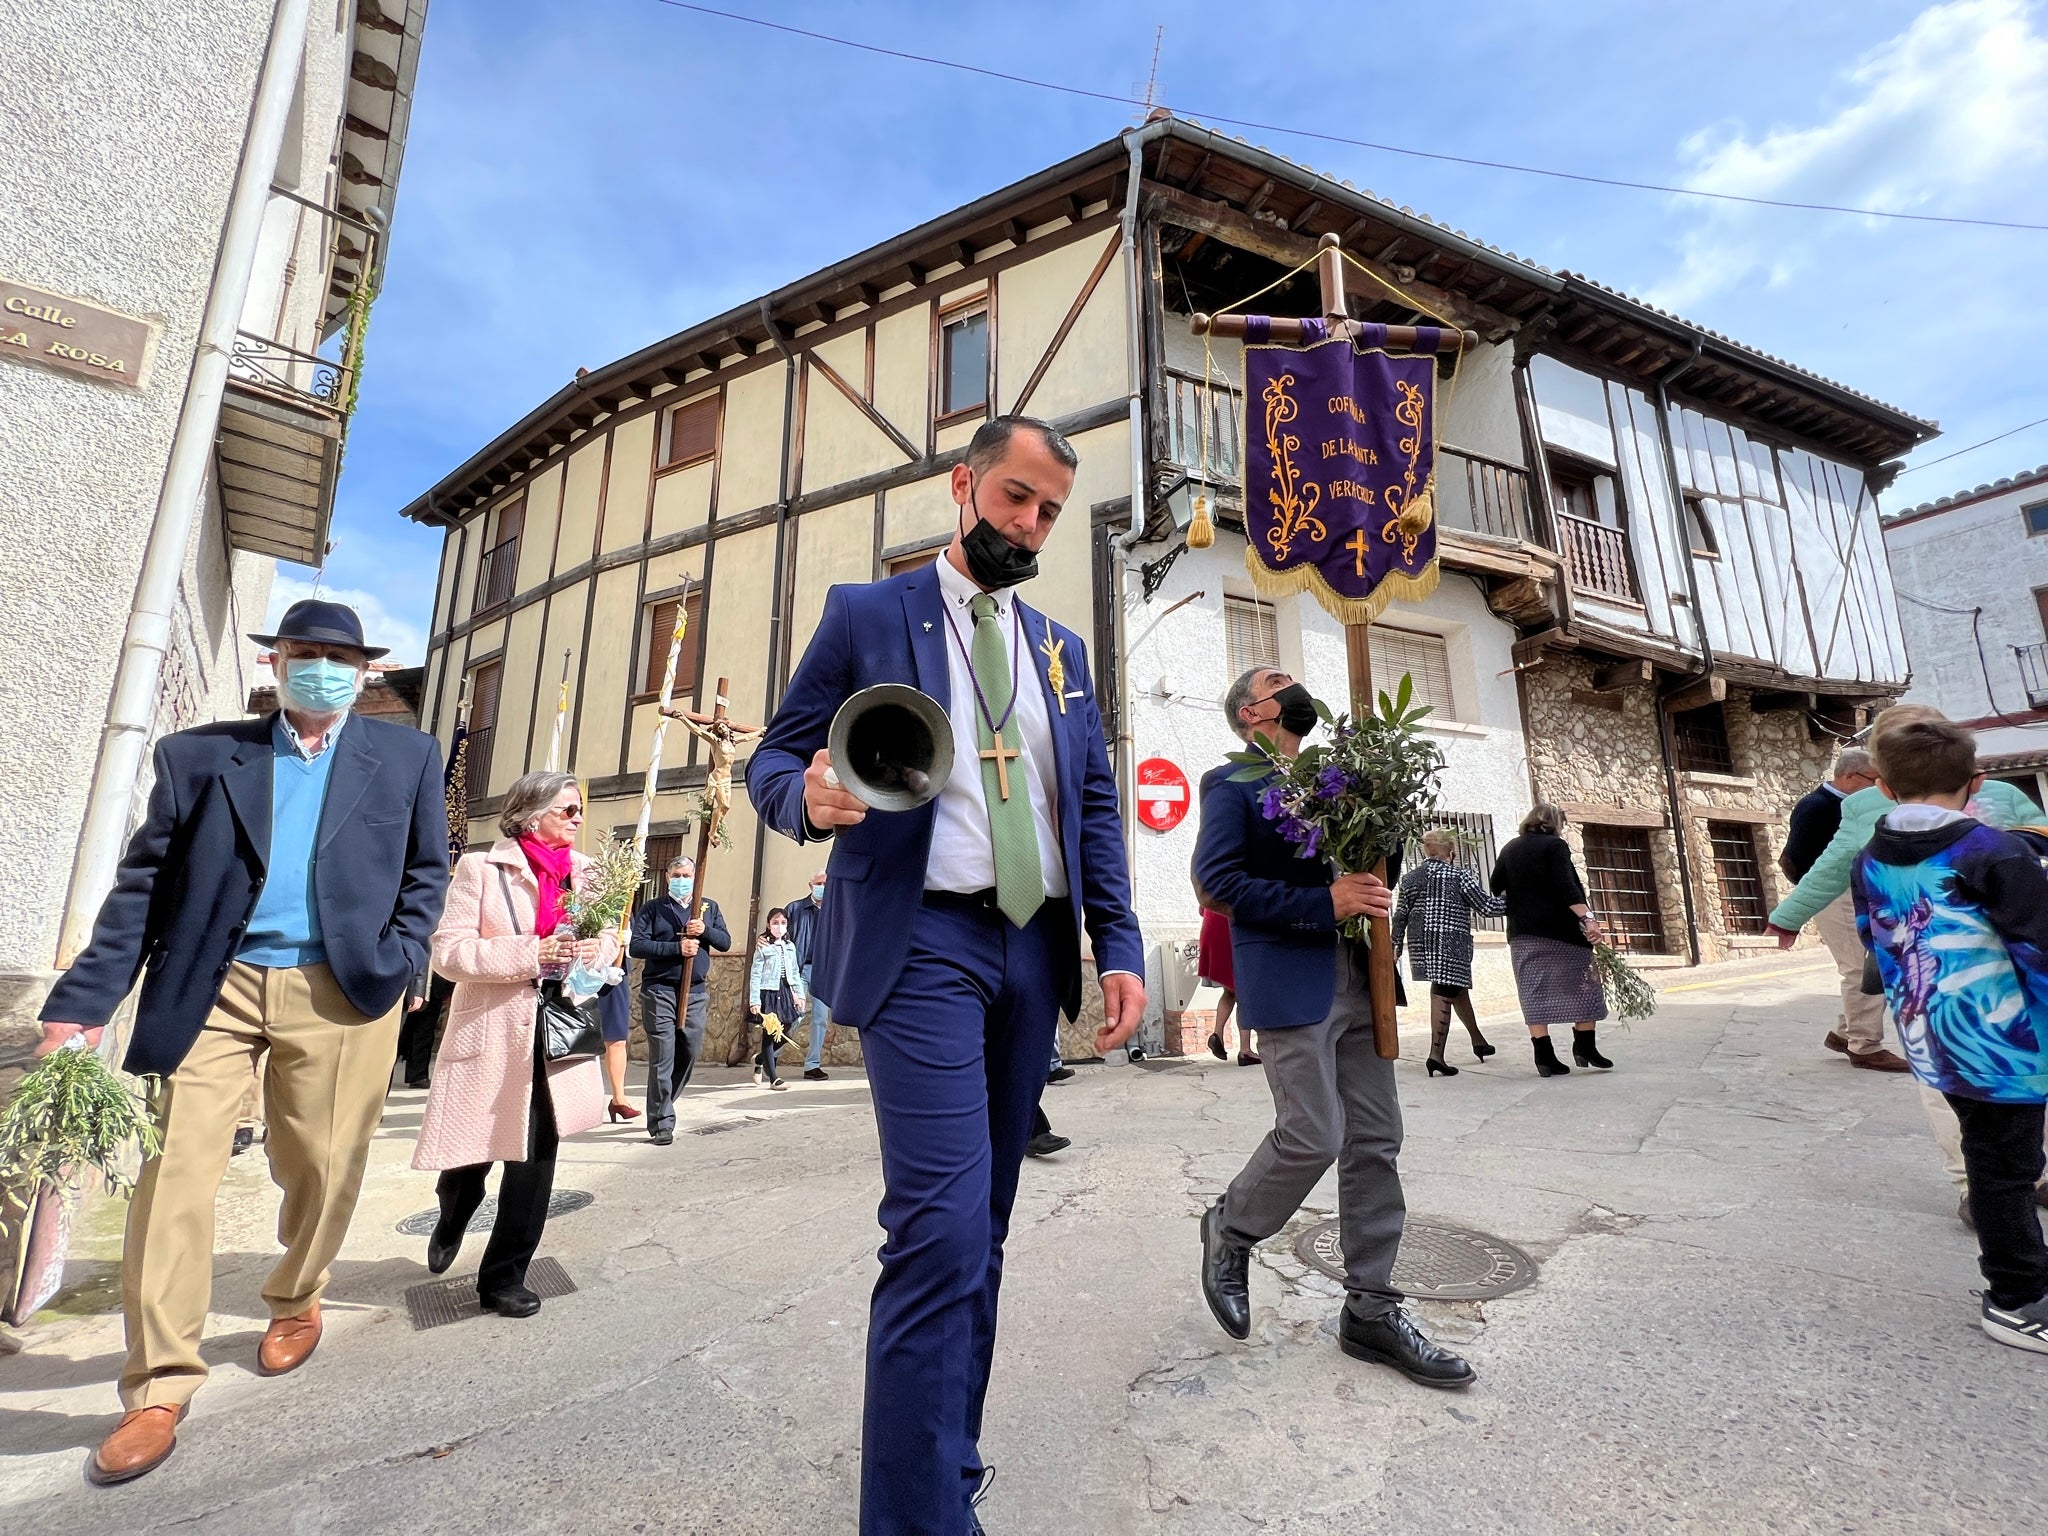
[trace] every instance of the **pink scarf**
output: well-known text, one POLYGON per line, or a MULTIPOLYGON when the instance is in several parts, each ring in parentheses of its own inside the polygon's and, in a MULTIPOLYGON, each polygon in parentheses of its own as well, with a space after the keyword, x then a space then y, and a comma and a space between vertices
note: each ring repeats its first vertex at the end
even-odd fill
POLYGON ((561 898, 564 889, 572 887, 573 853, 569 846, 552 848, 527 835, 518 840, 538 884, 539 894, 535 926, 535 933, 544 936, 552 934, 565 918, 561 898))

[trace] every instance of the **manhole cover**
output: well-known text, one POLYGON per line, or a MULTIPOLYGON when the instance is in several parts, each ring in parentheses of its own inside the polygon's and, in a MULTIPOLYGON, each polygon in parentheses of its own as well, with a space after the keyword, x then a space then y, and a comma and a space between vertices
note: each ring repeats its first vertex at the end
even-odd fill
MULTIPOLYGON (((1394 1287, 1412 1296, 1436 1299, 1474 1300, 1503 1296, 1530 1284, 1536 1277, 1536 1261, 1514 1245, 1484 1233, 1410 1216, 1406 1223, 1392 1274, 1394 1287)), ((1304 1230, 1296 1240, 1295 1251, 1306 1262, 1335 1280, 1345 1279, 1340 1223, 1331 1219, 1304 1230)))
MULTIPOLYGON (((408 1288, 403 1294, 412 1325, 416 1332, 483 1315, 477 1297, 475 1274, 424 1283, 408 1288)), ((540 1257, 530 1263, 524 1284, 543 1299, 562 1297, 578 1289, 556 1258, 540 1257)))
MULTIPOLYGON (((555 1190, 550 1197, 547 1214, 550 1219, 586 1208, 595 1202, 595 1195, 584 1190, 555 1190)), ((439 1217, 438 1209, 432 1209, 409 1216, 398 1223, 396 1230, 407 1235, 424 1237, 431 1235, 439 1217)), ((494 1223, 498 1204, 496 1197, 487 1197, 467 1225, 466 1234, 487 1233, 494 1223)))

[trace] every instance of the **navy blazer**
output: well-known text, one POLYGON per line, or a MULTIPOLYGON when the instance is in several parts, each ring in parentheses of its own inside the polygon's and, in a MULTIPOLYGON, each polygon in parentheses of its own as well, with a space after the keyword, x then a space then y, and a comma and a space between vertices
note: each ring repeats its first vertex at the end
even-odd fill
POLYGON ((1205 773, 1201 785, 1201 822, 1192 871, 1198 886, 1230 913, 1238 1015, 1242 1027, 1258 1031, 1304 1026, 1325 1019, 1334 1001, 1337 924, 1330 888, 1334 875, 1326 860, 1302 858, 1261 812, 1258 801, 1272 775, 1246 782, 1230 782, 1241 765, 1226 763, 1205 773))
MULTIPOLYGON (((802 843, 821 839, 803 815, 803 775, 815 752, 826 747, 830 724, 839 706, 855 691, 881 682, 909 683, 949 707, 946 618, 937 573, 929 566, 868 585, 836 585, 828 592, 820 623, 746 772, 747 791, 763 823, 802 843)), ((1145 972, 1141 933, 1133 913, 1122 820, 1085 652, 1079 637, 1019 602, 1020 617, 1036 676, 1045 691, 1054 747, 1058 826, 1076 935, 1085 924, 1099 971, 1145 972), (1063 643, 1064 701, 1050 687, 1042 646, 1048 634, 1063 643)), ((912 918, 922 901, 936 810, 929 804, 911 812, 870 812, 860 824, 839 830, 827 863, 828 885, 811 948, 814 993, 829 1004, 836 1022, 862 1028, 873 1020, 894 987, 907 958, 912 918)), ((1081 1008, 1079 966, 1059 987, 1070 1019, 1081 1008)))
MULTIPOLYGON (((206 1021, 241 942, 266 877, 271 829, 276 716, 211 724, 167 735, 156 745, 150 806, 99 912, 90 942, 48 995, 42 1019, 103 1026, 142 974, 143 988, 124 1066, 132 1073, 170 1074, 182 1061, 206 1021)), ((449 873, 448 836, 440 748, 433 736, 359 715, 350 719, 329 750, 335 753, 317 832, 314 887, 328 964, 349 1005, 370 1019, 388 1013, 427 970, 431 936, 441 914, 449 873)))

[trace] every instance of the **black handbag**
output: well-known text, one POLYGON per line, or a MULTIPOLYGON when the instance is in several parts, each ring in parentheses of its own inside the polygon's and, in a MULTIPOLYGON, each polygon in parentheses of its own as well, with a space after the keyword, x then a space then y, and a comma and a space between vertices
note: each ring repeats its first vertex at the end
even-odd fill
MULTIPOLYGON (((594 1058, 602 1053, 604 1042, 595 999, 579 1004, 569 997, 558 980, 539 981, 535 1028, 540 1035, 545 1059, 550 1062, 594 1058)), ((522 932, 508 877, 502 865, 498 869, 508 912, 515 932, 522 932)))

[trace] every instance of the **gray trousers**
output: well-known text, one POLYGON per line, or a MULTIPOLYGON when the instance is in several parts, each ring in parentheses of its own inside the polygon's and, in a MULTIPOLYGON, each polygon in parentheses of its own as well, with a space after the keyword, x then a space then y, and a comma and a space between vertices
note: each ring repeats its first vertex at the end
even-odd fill
POLYGON ((679 1033, 677 1015, 680 987, 658 983, 642 986, 642 1025, 649 1047, 645 1108, 648 1132, 673 1129, 675 1118, 674 1101, 686 1087, 701 1053, 708 1011, 708 985, 692 986, 679 1033))
POLYGON ((1339 1164, 1339 1207, 1349 1309, 1363 1321, 1393 1312, 1403 1298, 1390 1279, 1406 1216, 1397 1163, 1404 1133, 1393 1064, 1376 1055, 1363 950, 1340 940, 1336 960, 1336 990, 1330 1014, 1320 1023, 1294 1028, 1258 1029, 1260 1052, 1276 1112, 1275 1126, 1225 1193, 1222 1220, 1228 1236, 1250 1245, 1271 1236, 1286 1226, 1333 1162, 1339 1164))

